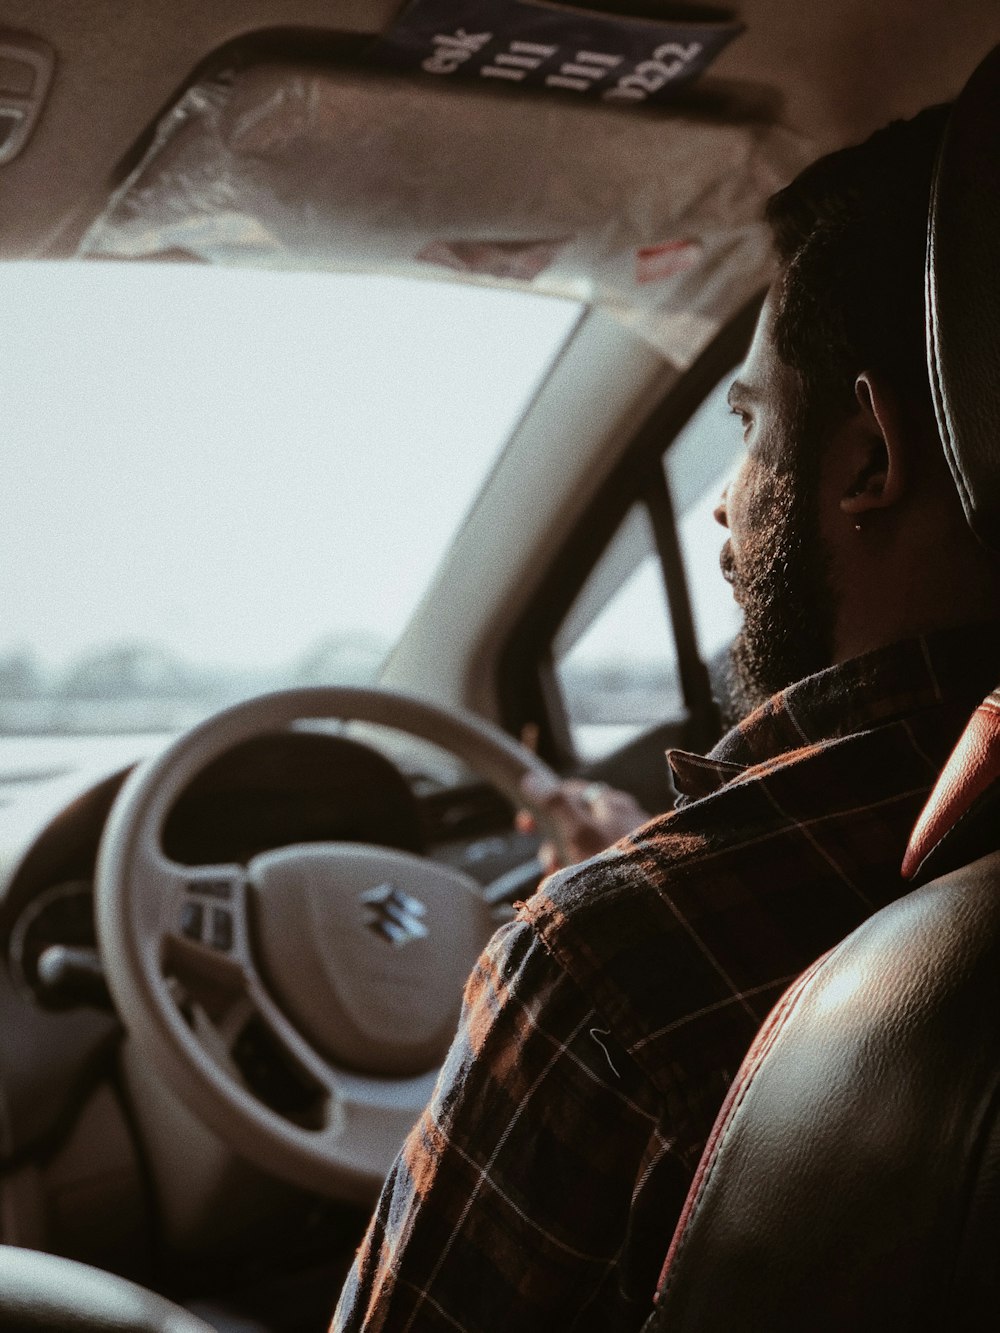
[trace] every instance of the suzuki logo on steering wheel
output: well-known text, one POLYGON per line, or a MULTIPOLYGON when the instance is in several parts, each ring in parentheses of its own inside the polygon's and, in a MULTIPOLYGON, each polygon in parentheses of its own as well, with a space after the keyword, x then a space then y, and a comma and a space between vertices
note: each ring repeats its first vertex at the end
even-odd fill
POLYGON ((359 894, 360 900, 369 909, 365 923, 369 930, 378 935, 397 949, 413 941, 428 936, 428 928, 424 921, 427 911, 424 903, 388 882, 359 894))

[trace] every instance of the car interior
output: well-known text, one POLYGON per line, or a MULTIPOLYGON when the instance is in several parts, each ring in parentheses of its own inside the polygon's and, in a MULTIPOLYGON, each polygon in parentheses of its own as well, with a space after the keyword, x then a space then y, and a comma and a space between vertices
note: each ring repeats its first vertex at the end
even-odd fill
MULTIPOLYGON (((0 14, 0 250, 12 305, 25 272, 75 294, 76 275, 126 282, 127 300, 167 322, 145 283, 177 280, 195 356, 222 379, 222 323, 254 324, 199 303, 217 272, 266 278, 256 319, 287 290, 293 319, 316 291, 347 332, 328 369, 355 349, 373 372, 355 439, 324 423, 327 452, 373 451, 364 422, 418 394, 386 350, 403 290, 542 308, 552 322, 477 476, 466 484, 434 431, 490 366, 440 384, 426 433, 397 418, 387 470, 403 480, 398 511, 381 483, 335 483, 329 512, 308 507, 329 474, 307 462, 293 509, 257 513, 261 565, 302 544, 322 596, 311 615, 331 622, 372 565, 387 603, 417 562, 406 514, 428 527, 438 494, 454 491, 454 518, 371 664, 329 652, 287 682, 247 671, 205 686, 142 687, 164 664, 145 650, 89 659, 54 686, 27 680, 14 635, 0 648, 0 1325, 12 1328, 322 1330, 386 1172, 432 1088, 458 1016, 463 980, 490 934, 541 878, 540 840, 559 836, 538 810, 535 833, 514 823, 525 773, 609 782, 658 812, 673 800, 663 749, 710 747, 723 726, 725 649, 736 628, 710 514, 740 448, 721 397, 746 348, 772 264, 760 211, 768 195, 814 157, 963 91, 940 160, 927 252, 931 367, 942 437, 973 529, 995 545, 997 286, 990 244, 997 193, 998 11, 984 0, 801 6, 754 0, 729 7, 623 0, 575 8, 529 0, 326 0, 55 4, 8 0, 0 14), (366 341, 335 279, 391 278, 385 329, 366 341), (96 678, 108 665, 140 682, 124 702, 96 678), (356 534, 340 548, 325 523, 356 534)), ((650 1328, 988 1328, 996 1311, 996 987, 991 798, 996 749, 988 706, 917 830, 909 861, 918 887, 817 964, 776 1009, 737 1076, 671 1245, 650 1328)), ((155 602, 136 568, 160 521, 101 439, 70 419, 34 475, 14 452, 4 599, 26 598, 34 621, 97 621, 103 598, 155 602), (83 548, 119 549, 109 528, 85 537, 87 483, 123 503, 121 555, 98 596, 83 548), (65 603, 53 592, 58 564, 68 567, 65 603)), ((144 437, 127 441, 135 470, 157 478, 169 538, 183 547, 201 514, 216 525, 242 506, 239 473, 292 470, 291 448, 248 439, 228 453, 220 418, 187 417, 202 471, 181 472, 144 437)), ((61 323, 33 335, 48 376, 41 391, 0 367, 5 399, 33 415, 62 391, 80 409, 61 323)), ((328 354, 305 330, 292 346, 306 407, 328 354)), ((270 617, 279 636, 291 574, 234 638, 270 617)), ((82 312, 85 339, 119 347, 97 300, 82 312)), ((173 596, 206 604, 214 573, 202 562, 173 596)), ((190 389, 158 352, 151 370, 180 401, 190 389)), ((474 307, 475 339, 506 316, 496 304, 474 307)), ((130 399, 132 381, 87 386, 87 395, 130 399)), ((523 341, 515 323, 489 352, 500 378, 502 347, 523 341)), ((248 561, 226 572, 225 598, 252 575, 248 561)), ((410 337, 433 355, 446 334, 431 327, 410 337)))

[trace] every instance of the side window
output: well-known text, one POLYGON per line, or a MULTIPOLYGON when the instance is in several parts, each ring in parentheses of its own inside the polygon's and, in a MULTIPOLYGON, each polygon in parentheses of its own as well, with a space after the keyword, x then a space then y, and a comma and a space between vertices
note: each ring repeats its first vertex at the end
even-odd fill
POLYGON ((652 524, 645 505, 634 503, 572 604, 553 641, 553 661, 574 748, 581 761, 595 760, 624 744, 654 723, 683 713, 683 701, 679 690, 676 649, 652 524))
POLYGON ((719 557, 726 535, 712 517, 722 492, 741 460, 742 444, 739 424, 728 408, 726 395, 734 373, 729 371, 699 407, 663 457, 665 471, 672 498, 678 538, 684 566, 699 652, 714 679, 718 678, 729 644, 740 626, 740 615, 729 587, 721 576, 719 557))
MULTIPOLYGON (((669 606, 663 561, 646 502, 636 499, 561 622, 552 643, 554 669, 575 754, 583 762, 599 760, 653 726, 686 718, 686 703, 681 684, 679 632, 687 610, 669 606)), ((726 536, 713 519, 714 508, 741 455, 740 431, 725 402, 732 375, 729 371, 716 386, 664 453, 663 466, 694 629, 694 644, 688 628, 688 653, 696 652, 716 682, 722 683, 726 650, 739 625, 739 614, 719 567, 719 555, 726 536)))

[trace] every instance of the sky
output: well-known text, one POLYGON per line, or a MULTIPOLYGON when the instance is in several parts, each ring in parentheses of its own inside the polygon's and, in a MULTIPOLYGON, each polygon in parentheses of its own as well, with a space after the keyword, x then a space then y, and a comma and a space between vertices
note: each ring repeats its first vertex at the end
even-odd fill
POLYGON ((97 644, 143 639, 161 642, 193 664, 272 666, 301 654, 326 634, 355 631, 397 636, 508 435, 580 314, 576 304, 514 292, 382 277, 89 263, 4 265, 0 275, 5 327, 0 353, 0 399, 3 403, 5 484, 0 490, 0 653, 26 646, 55 668, 97 644))

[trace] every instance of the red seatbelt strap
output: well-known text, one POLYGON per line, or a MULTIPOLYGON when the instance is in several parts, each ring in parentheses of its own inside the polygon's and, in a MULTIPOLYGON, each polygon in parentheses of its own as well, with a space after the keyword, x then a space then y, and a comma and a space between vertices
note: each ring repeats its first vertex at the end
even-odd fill
POLYGON ((902 863, 901 872, 904 878, 913 878, 926 858, 944 837, 970 809, 974 803, 1000 776, 1000 689, 992 692, 975 711, 950 756, 915 825, 902 863))

